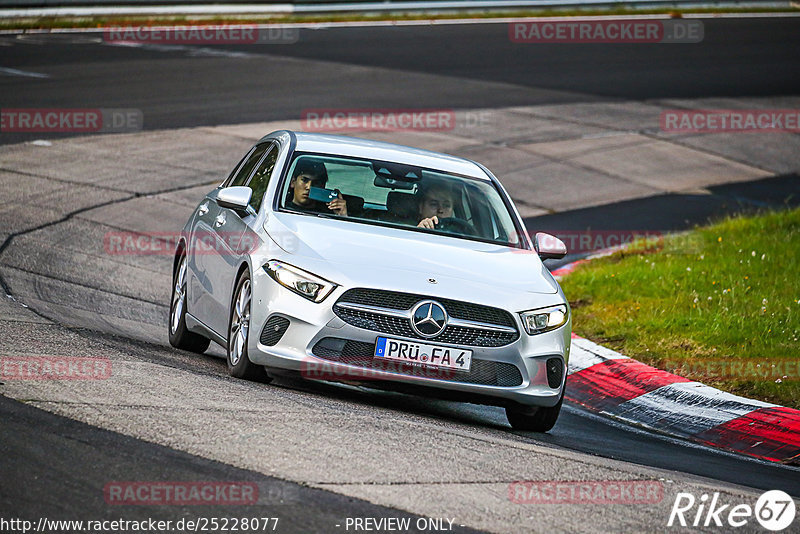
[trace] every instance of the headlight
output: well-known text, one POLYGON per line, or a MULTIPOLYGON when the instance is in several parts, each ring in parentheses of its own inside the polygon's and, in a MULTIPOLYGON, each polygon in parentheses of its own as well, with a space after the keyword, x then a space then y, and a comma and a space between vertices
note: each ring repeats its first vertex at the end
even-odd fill
POLYGON ((288 264, 275 260, 271 260, 263 267, 267 272, 275 281, 301 296, 315 302, 321 302, 332 292, 336 285, 326 280, 288 264))
POLYGON ((568 318, 568 312, 566 304, 554 306, 520 313, 523 324, 528 334, 533 335, 537 334, 557 328, 565 324, 568 318))

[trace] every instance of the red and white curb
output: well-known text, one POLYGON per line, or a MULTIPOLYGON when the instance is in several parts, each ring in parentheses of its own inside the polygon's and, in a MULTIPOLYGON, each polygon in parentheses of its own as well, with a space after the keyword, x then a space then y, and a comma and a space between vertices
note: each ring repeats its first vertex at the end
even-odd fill
MULTIPOLYGON (((592 411, 627 423, 686 440, 770 461, 800 465, 800 410, 775 405, 734 395, 706 385, 647 365, 573 334, 568 369, 569 378, 565 398, 592 411)), ((552 272, 555 276, 562 277, 572 271, 579 264, 604 254, 598 254, 552 272)))

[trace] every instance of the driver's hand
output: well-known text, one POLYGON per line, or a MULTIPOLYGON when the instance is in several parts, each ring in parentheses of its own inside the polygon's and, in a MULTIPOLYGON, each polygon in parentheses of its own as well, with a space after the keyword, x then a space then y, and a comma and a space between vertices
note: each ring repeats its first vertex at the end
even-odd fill
POLYGON ((338 198, 333 200, 327 204, 328 208, 338 215, 343 216, 347 216, 347 207, 346 202, 342 196, 341 192, 338 192, 338 198))
POLYGON ((439 220, 437 216, 432 216, 434 217, 424 219, 419 222, 418 227, 422 228, 431 229, 431 230, 435 229, 435 225, 439 224, 439 220))

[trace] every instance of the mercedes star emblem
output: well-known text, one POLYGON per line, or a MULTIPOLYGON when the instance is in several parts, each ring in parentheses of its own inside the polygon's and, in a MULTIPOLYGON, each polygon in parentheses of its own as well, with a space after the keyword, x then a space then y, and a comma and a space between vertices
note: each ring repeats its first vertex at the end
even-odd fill
POLYGON ((410 320, 412 328, 418 335, 427 338, 435 337, 442 333, 446 326, 448 317, 444 307, 435 301, 427 300, 416 304, 412 311, 410 320))

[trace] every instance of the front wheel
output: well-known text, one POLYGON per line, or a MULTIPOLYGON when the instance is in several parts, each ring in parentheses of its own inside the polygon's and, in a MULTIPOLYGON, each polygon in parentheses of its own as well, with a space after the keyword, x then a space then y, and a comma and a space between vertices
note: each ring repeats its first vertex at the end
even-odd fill
POLYGON ((211 340, 200 335, 188 331, 185 320, 187 311, 186 293, 187 287, 187 264, 185 254, 180 255, 178 266, 173 274, 173 283, 169 325, 169 341, 172 346, 181 349, 199 353, 206 352, 211 340))
POLYGON ((514 430, 540 432, 546 432, 552 429, 558 419, 564 396, 563 390, 561 396, 556 406, 550 407, 506 407, 506 415, 509 422, 514 430))
POLYGON ((264 368, 252 363, 249 359, 247 350, 250 327, 250 315, 252 295, 252 286, 248 270, 244 271, 238 280, 231 307, 227 348, 227 363, 229 374, 237 378, 267 382, 269 379, 264 368))

